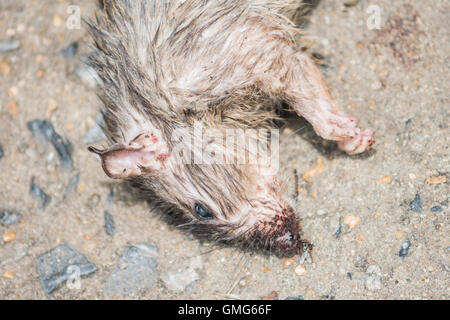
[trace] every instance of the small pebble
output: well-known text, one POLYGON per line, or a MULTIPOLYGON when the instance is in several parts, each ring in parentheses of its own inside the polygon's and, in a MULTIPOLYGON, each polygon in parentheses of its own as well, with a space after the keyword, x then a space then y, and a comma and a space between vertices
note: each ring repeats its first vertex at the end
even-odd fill
POLYGON ((101 198, 99 194, 95 193, 91 195, 88 200, 87 205, 90 209, 94 209, 100 202, 101 198))
POLYGON ((357 5, 360 1, 361 0, 346 0, 344 3, 345 6, 348 7, 352 7, 357 5))
POLYGON ((388 175, 384 176, 376 180, 377 184, 390 184, 392 181, 392 177, 388 175))
POLYGON ((450 267, 445 261, 441 261, 441 264, 444 270, 448 272, 450 272, 450 267))
POLYGON ((11 212, 10 210, 2 210, 4 211, 0 211, 0 224, 2 224, 4 226, 9 226, 19 222, 21 216, 19 214, 11 212))
POLYGON ((0 41, 0 53, 4 52, 11 51, 18 49, 20 46, 20 42, 17 40, 13 40, 11 41, 0 41))
POLYGON ((410 118, 406 120, 405 123, 405 129, 408 129, 409 127, 412 123, 412 119, 410 118))
POLYGON ((63 20, 60 15, 54 14, 53 17, 53 25, 56 27, 61 27, 63 24, 63 20))
POLYGON ((349 271, 347 274, 347 278, 351 280, 352 280, 352 275, 349 271))
POLYGON ((283 258, 282 261, 283 268, 286 269, 290 267, 293 263, 296 260, 293 258, 283 258))
POLYGON ((360 222, 360 218, 355 216, 348 215, 344 217, 344 221, 343 221, 350 229, 354 229, 360 222))
POLYGON ((113 236, 115 232, 115 224, 113 216, 107 211, 105 209, 104 213, 105 225, 105 229, 107 234, 113 236))
POLYGON ((319 156, 317 159, 316 166, 306 171, 302 176, 302 178, 306 181, 311 183, 313 181, 313 177, 318 174, 322 173, 324 170, 324 166, 322 157, 319 156))
POLYGON ((12 100, 8 102, 7 103, 8 114, 14 116, 18 114, 19 113, 17 103, 14 101, 12 100))
POLYGON ((4 155, 4 153, 2 145, 0 143, 0 160, 4 155))
POLYGON ((431 177, 427 178, 427 183, 430 184, 438 184, 446 182, 446 177, 445 175, 441 175, 443 176, 431 177))
POLYGON ((405 257, 408 253, 409 249, 411 245, 410 241, 408 239, 407 241, 403 243, 400 250, 398 255, 401 257, 405 257))
POLYGON ((65 58, 70 59, 74 58, 74 57, 77 53, 79 45, 78 42, 75 41, 65 48, 61 50, 61 53, 65 58))
POLYGON ((302 276, 306 274, 306 270, 304 266, 303 265, 299 265, 295 268, 295 272, 298 276, 302 276))
POLYGON ((11 70, 11 65, 5 60, 0 57, 0 75, 4 76, 8 76, 10 74, 11 70))
POLYGON ((338 228, 334 235, 335 235, 336 238, 339 238, 341 236, 342 232, 342 217, 339 218, 338 228))
POLYGON ((196 281, 200 279, 199 274, 192 268, 189 267, 184 269, 173 271, 168 271, 161 275, 161 279, 166 287, 170 290, 176 292, 182 292, 196 281))
POLYGON ((403 237, 403 232, 399 231, 397 232, 395 232, 395 236, 398 240, 399 239, 403 237))
POLYGON ((54 129, 53 125, 49 122, 45 120, 34 120, 27 123, 27 127, 32 133, 35 138, 42 142, 51 143, 57 152, 60 159, 61 167, 65 170, 70 172, 73 168, 73 163, 71 155, 72 151, 72 147, 71 142, 59 135, 54 129))
POLYGON ((150 288, 156 285, 157 277, 157 263, 158 251, 155 245, 151 244, 139 244, 137 245, 129 246, 124 253, 120 255, 118 264, 116 268, 107 278, 104 285, 104 290, 106 295, 123 294, 129 294, 137 292, 141 290, 150 288))
POLYGON ((3 275, 4 278, 11 280, 13 280, 15 276, 14 277, 14 272, 11 270, 6 270, 3 275))
POLYGON ((423 206, 421 198, 419 194, 416 194, 416 195, 413 201, 411 201, 409 206, 412 211, 420 213, 423 212, 423 206))
POLYGON ((274 291, 272 291, 269 295, 262 297, 261 300, 279 300, 279 296, 278 292, 274 291))
POLYGON ((39 204, 40 209, 44 210, 47 207, 51 200, 51 197, 42 190, 39 186, 34 183, 34 178, 33 176, 32 181, 30 187, 30 195, 32 196, 33 200, 39 204))
POLYGON ((8 231, 3 234, 3 241, 6 242, 11 242, 15 240, 16 239, 16 235, 15 231, 8 231))
POLYGON ((442 212, 443 210, 441 206, 434 206, 429 210, 432 212, 442 212))

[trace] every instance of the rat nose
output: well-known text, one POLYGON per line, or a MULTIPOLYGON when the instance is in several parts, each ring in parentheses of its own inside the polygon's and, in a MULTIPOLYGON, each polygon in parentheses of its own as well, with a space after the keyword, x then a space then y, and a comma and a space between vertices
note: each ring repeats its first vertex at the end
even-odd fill
POLYGON ((287 239, 292 242, 292 241, 296 241, 298 237, 299 236, 295 233, 289 232, 285 235, 287 235, 287 239))

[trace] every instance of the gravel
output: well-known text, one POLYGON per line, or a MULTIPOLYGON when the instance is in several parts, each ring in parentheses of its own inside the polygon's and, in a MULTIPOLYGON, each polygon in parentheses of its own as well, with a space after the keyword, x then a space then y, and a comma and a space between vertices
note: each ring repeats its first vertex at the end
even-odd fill
POLYGON ((33 176, 30 186, 30 194, 33 200, 38 204, 40 209, 44 210, 47 207, 51 200, 51 196, 50 196, 45 192, 34 182, 35 178, 33 176))
POLYGON ((97 271, 97 267, 87 260, 87 259, 82 253, 78 252, 71 248, 65 243, 63 243, 38 257, 37 262, 38 273, 43 287, 46 293, 50 294, 64 282, 68 280, 72 280, 77 276, 87 276, 97 271))
POLYGON ((141 244, 129 246, 123 254, 119 258, 118 264, 114 271, 109 275, 104 284, 104 291, 107 296, 119 294, 132 294, 145 289, 149 289, 155 286, 157 279, 157 263, 158 251, 156 245, 149 243, 151 244, 141 244))
POLYGON ((105 226, 105 230, 108 235, 113 236, 115 232, 115 224, 113 216, 106 210, 104 212, 105 226))
POLYGON ((409 206, 412 211, 420 213, 423 212, 423 206, 421 198, 419 194, 416 194, 416 195, 413 201, 411 201, 409 206))
POLYGON ((169 270, 165 272, 161 275, 161 279, 166 287, 170 290, 174 292, 182 292, 188 289, 188 288, 192 289, 195 282, 200 279, 200 274, 196 271, 202 268, 202 264, 201 257, 197 257, 189 260, 186 266, 183 266, 176 269, 169 270))
POLYGON ((21 215, 10 210, 4 210, 0 211, 0 224, 7 227, 17 223, 20 221, 21 215))
POLYGON ((27 123, 28 128, 37 139, 41 142, 51 143, 57 152, 61 162, 61 166, 64 170, 69 171, 73 169, 73 164, 71 155, 72 149, 71 142, 61 136, 56 132, 51 123, 46 120, 34 120, 27 123))
POLYGON ((409 249, 411 245, 411 243, 408 239, 407 241, 405 241, 402 245, 400 250, 398 254, 400 257, 404 257, 408 255, 409 249))
POLYGON ((65 48, 61 50, 61 54, 66 58, 69 59, 73 59, 75 56, 77 54, 79 45, 78 42, 74 42, 65 48))
POLYGON ((432 212, 442 212, 443 210, 441 206, 434 206, 429 210, 432 212))

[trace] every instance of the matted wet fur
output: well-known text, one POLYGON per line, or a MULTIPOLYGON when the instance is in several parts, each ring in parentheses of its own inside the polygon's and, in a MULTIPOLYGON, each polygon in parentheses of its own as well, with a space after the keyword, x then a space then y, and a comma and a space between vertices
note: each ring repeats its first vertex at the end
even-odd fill
MULTIPOLYGON (((89 148, 101 156, 103 169, 112 178, 129 179, 165 210, 180 213, 185 221, 184 225, 212 240, 222 240, 238 243, 252 244, 276 252, 296 252, 301 246, 296 204, 287 193, 286 184, 273 167, 236 161, 243 154, 248 154, 250 150, 237 142, 245 129, 271 129, 277 116, 275 110, 285 105, 307 119, 322 138, 338 141, 339 148, 350 154, 364 152, 373 142, 373 131, 357 129, 355 118, 341 113, 338 106, 330 95, 320 72, 295 38, 299 31, 283 13, 292 12, 300 5, 299 1, 273 0, 175 0, 169 1, 147 0, 113 0, 104 2, 103 9, 90 24, 90 31, 98 49, 90 64, 99 72, 101 80, 101 98, 105 105, 104 114, 107 126, 104 130, 112 145, 105 149, 89 148), (186 152, 194 157, 203 154, 205 147, 230 160, 226 163, 185 163, 186 152), (222 144, 225 134, 235 141, 230 145, 222 144), (198 140, 206 141, 206 145, 195 145, 198 140), (200 130, 192 129, 199 124, 200 130)), ((265 144, 270 133, 256 136, 251 135, 247 138, 259 146, 265 144)))

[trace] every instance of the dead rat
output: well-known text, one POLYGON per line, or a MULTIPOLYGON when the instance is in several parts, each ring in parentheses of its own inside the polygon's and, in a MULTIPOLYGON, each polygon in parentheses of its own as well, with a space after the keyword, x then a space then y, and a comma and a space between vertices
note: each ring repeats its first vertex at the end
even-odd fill
POLYGON ((224 240, 263 248, 282 253, 297 252, 310 247, 300 240, 296 205, 287 193, 286 184, 274 168, 267 164, 274 154, 258 153, 255 157, 263 162, 237 161, 244 154, 246 159, 256 154, 246 144, 236 143, 243 136, 254 145, 262 147, 270 134, 254 134, 255 130, 269 133, 279 108, 287 107, 309 121, 317 134, 326 139, 337 141, 339 148, 350 154, 364 153, 374 141, 372 130, 359 130, 354 117, 342 113, 330 94, 323 77, 310 57, 294 39, 299 30, 282 13, 301 4, 296 1, 276 0, 142 0, 108 0, 90 28, 97 50, 90 62, 101 77, 101 98, 104 103, 105 132, 111 145, 104 149, 91 147, 90 151, 100 155, 104 171, 110 178, 129 179, 164 209, 179 213, 187 221, 184 225, 213 240, 224 240), (210 151, 208 155, 225 161, 204 161, 205 149, 210 151))

